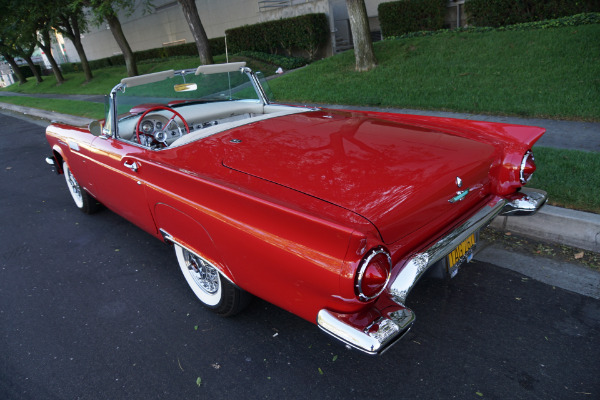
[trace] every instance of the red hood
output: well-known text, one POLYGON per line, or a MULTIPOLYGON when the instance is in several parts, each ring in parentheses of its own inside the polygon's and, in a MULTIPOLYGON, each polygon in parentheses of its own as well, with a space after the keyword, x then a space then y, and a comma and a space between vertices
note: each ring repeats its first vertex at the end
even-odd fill
POLYGON ((376 226, 385 242, 391 243, 433 221, 447 222, 477 204, 489 191, 489 169, 495 157, 495 148, 491 145, 421 127, 412 126, 355 113, 329 111, 298 114, 255 123, 230 131, 219 139, 230 144, 231 139, 242 140, 234 149, 224 156, 223 163, 226 167, 285 186, 350 210, 368 219, 376 226), (471 188, 471 193, 462 201, 451 204, 448 200, 457 195, 457 176, 462 180, 462 189, 471 188))

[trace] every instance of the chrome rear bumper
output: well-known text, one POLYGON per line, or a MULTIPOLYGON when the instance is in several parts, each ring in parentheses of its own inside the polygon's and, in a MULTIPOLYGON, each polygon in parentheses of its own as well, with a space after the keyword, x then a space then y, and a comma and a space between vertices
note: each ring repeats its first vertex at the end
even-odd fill
POLYGON ((380 354, 408 332, 415 320, 414 312, 405 306, 406 297, 425 272, 448 254, 472 234, 490 223, 492 219, 499 215, 529 215, 538 211, 547 201, 546 193, 539 190, 523 188, 521 191, 507 198, 496 198, 483 207, 472 217, 430 247, 412 256, 400 271, 392 271, 392 277, 386 290, 370 310, 359 314, 340 314, 324 309, 318 313, 317 322, 319 328, 350 346, 370 354, 380 354))

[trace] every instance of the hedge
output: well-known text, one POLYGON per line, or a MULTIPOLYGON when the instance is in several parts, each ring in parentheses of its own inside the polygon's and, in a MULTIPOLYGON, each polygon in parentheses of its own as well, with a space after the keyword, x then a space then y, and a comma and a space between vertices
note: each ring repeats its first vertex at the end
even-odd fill
MULTIPOLYGON (((25 78, 29 78, 34 76, 34 75, 31 69, 28 65, 20 65, 19 68, 25 78)), ((42 70, 40 65, 36 64, 34 64, 35 69, 37 70, 41 77, 42 74, 43 76, 42 70)))
POLYGON ((465 3, 465 12, 468 16, 468 23, 478 26, 487 26, 496 27, 521 23, 545 20, 589 12, 596 12, 600 11, 600 0, 490 0, 470 0, 465 3))
POLYGON ((270 54, 261 52, 247 51, 241 51, 243 52, 236 53, 236 55, 248 57, 256 60, 263 61, 276 66, 280 67, 285 70, 289 70, 301 67, 309 63, 306 59, 298 57, 291 57, 280 55, 270 54))
POLYGON ((308 14, 296 17, 265 22, 226 30, 227 42, 230 53, 237 53, 243 51, 254 51, 275 54, 282 52, 289 56, 298 52, 305 52, 310 60, 314 59, 318 50, 327 43, 329 35, 329 23, 325 14, 308 14))
MULTIPOLYGON (((178 45, 156 48, 134 52, 136 58, 136 62, 147 60, 163 59, 178 56, 197 56, 198 52, 195 42, 178 45)), ((110 57, 89 61, 90 67, 93 70, 114 66, 121 66, 125 65, 125 61, 123 55, 117 55, 110 57)), ((225 37, 219 37, 217 38, 209 39, 209 44, 212 56, 225 53, 225 37)), ((66 63, 61 65, 63 72, 82 71, 81 63, 66 63)))
POLYGON ((447 0, 403 0, 393 2, 381 3, 378 7, 379 19, 381 26, 382 35, 386 37, 391 36, 396 36, 410 32, 442 29, 445 25, 445 18, 447 11, 447 0))
POLYGON ((593 24, 600 24, 600 13, 584 13, 571 16, 548 20, 524 23, 517 24, 498 27, 478 27, 476 26, 462 27, 455 29, 446 29, 434 31, 421 31, 408 33, 398 36, 384 38, 387 40, 392 40, 408 38, 431 36, 442 34, 451 34, 460 32, 481 33, 495 31, 522 31, 540 29, 546 29, 593 24))

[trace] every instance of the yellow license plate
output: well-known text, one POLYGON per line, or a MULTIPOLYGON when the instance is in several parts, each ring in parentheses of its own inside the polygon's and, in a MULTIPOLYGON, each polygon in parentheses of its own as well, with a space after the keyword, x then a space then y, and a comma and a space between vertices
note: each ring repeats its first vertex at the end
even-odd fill
POLYGON ((448 256, 448 272, 453 276, 456 274, 458 267, 461 264, 466 261, 470 261, 473 255, 473 252, 476 242, 475 234, 472 234, 455 248, 448 256))

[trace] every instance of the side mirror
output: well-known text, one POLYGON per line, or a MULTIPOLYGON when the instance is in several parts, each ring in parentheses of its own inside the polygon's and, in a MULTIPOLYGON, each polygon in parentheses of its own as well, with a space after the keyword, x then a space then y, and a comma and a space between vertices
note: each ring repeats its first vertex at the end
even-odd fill
POLYGON ((88 128, 90 132, 93 136, 100 136, 102 133, 102 127, 99 121, 95 120, 94 119, 88 126, 88 128))

